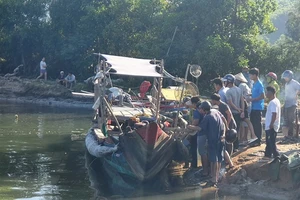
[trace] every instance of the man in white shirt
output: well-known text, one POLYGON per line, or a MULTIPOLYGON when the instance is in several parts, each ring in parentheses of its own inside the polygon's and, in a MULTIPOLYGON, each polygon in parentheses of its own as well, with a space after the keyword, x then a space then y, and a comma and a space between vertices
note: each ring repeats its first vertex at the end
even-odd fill
POLYGON ((74 86, 76 82, 75 74, 74 76, 70 71, 67 76, 65 78, 66 83, 66 87, 70 89, 71 91, 74 86))
POLYGON ((44 74, 44 79, 47 80, 47 69, 46 71, 47 66, 45 62, 45 57, 43 57, 40 63, 40 75, 35 79, 38 79, 42 77, 44 74))
POLYGON ((275 157, 279 156, 279 153, 276 146, 276 141, 277 133, 279 129, 280 125, 281 107, 280 101, 276 98, 276 91, 274 87, 270 86, 269 85, 266 89, 267 92, 266 95, 269 100, 269 102, 265 118, 265 123, 266 141, 265 156, 271 158, 272 154, 275 157))
POLYGON ((300 93, 300 86, 299 82, 293 79, 293 72, 289 70, 285 70, 282 75, 282 78, 285 82, 285 93, 284 112, 284 123, 285 125, 288 129, 288 137, 293 137, 294 122, 295 120, 296 114, 296 110, 298 103, 298 96, 300 93))
POLYGON ((226 103, 227 103, 226 93, 229 88, 225 87, 221 79, 220 78, 216 78, 212 80, 216 93, 218 93, 219 94, 221 98, 220 100, 226 103))

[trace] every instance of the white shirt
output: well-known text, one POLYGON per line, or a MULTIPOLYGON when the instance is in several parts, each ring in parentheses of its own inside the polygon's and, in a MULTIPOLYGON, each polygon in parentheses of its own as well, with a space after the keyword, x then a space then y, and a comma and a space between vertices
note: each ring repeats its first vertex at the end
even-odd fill
POLYGON ((45 61, 42 60, 40 63, 40 69, 46 69, 47 66, 46 65, 45 61))
POLYGON ((75 81, 75 77, 72 73, 72 75, 69 75, 65 77, 65 80, 69 82, 71 82, 75 81))
POLYGON ((299 82, 293 79, 290 82, 285 84, 285 105, 283 105, 287 108, 294 106, 298 106, 297 105, 298 92, 300 91, 300 86, 299 82))
POLYGON ((269 127, 272 119, 272 113, 277 113, 275 122, 274 123, 274 129, 277 133, 278 132, 280 125, 281 107, 280 101, 276 98, 273 99, 273 100, 269 102, 267 109, 265 120, 265 130, 269 130, 271 128, 269 127))

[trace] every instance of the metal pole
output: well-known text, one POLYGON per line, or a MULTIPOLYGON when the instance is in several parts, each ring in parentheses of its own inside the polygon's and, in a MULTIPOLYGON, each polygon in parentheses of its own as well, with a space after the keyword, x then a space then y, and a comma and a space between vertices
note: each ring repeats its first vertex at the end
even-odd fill
POLYGON ((119 134, 123 134, 121 126, 119 123, 118 119, 116 117, 113 113, 113 111, 111 107, 105 98, 106 97, 103 97, 104 103, 105 103, 107 108, 111 114, 118 126, 121 133, 119 134))
POLYGON ((178 26, 176 26, 175 29, 175 31, 174 31, 170 45, 167 51, 166 57, 168 57, 170 49, 175 37, 176 33, 178 29, 178 26))
MULTIPOLYGON (((160 106, 161 99, 162 83, 163 79, 161 76, 158 81, 158 88, 157 103, 156 115, 156 119, 157 123, 159 123, 160 117, 159 118, 160 106)), ((160 69, 160 74, 163 75, 164 67, 164 62, 162 59, 160 69)))
POLYGON ((178 105, 178 109, 176 114, 175 123, 174 121, 174 126, 177 127, 179 114, 180 108, 180 104, 182 103, 183 93, 184 95, 185 86, 187 79, 188 73, 190 66, 190 64, 188 64, 186 70, 185 77, 184 79, 181 93, 178 105))

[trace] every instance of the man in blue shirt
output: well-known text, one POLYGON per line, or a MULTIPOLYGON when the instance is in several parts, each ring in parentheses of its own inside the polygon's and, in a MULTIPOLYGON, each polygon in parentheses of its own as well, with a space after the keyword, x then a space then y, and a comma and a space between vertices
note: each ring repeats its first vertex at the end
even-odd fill
POLYGON ((192 125, 189 125, 188 128, 194 130, 199 130, 198 134, 203 133, 207 136, 208 147, 207 148, 210 164, 211 162, 211 177, 212 177, 211 181, 207 182, 207 187, 211 187, 212 186, 216 187, 217 185, 220 168, 222 160, 222 150, 223 146, 222 143, 224 127, 224 123, 225 119, 219 111, 214 109, 211 109, 211 104, 207 101, 205 101, 199 106, 198 107, 201 113, 205 113, 205 115, 198 128, 192 125))
POLYGON ((252 104, 251 112, 250 116, 250 120, 253 126, 255 135, 257 136, 258 140, 257 146, 258 144, 259 146, 261 142, 262 132, 262 122, 261 124, 262 118, 262 112, 264 109, 264 100, 265 96, 264 89, 262 82, 259 79, 259 69, 255 68, 251 68, 249 72, 250 76, 250 79, 253 80, 252 94, 251 98, 248 98, 248 101, 253 103, 252 104))
MULTIPOLYGON (((197 109, 197 105, 202 102, 200 102, 200 98, 198 97, 192 97, 190 101, 187 103, 191 106, 188 107, 192 110, 192 120, 191 124, 196 126, 200 125, 199 124, 202 120, 204 115, 200 113, 197 109)), ((192 158, 191 163, 191 167, 193 168, 197 168, 198 166, 197 145, 197 134, 193 136, 192 135, 190 139, 191 149, 191 156, 192 158)), ((207 164, 206 163, 204 159, 204 164, 202 160, 202 165, 203 165, 207 164)))

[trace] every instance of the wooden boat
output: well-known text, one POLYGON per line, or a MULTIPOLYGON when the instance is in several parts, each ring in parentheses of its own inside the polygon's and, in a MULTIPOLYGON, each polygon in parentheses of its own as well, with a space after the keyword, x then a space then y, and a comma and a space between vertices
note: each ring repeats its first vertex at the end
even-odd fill
POLYGON ((163 117, 159 114, 160 110, 161 88, 164 75, 163 61, 130 58, 124 57, 99 54, 100 59, 98 72, 95 81, 95 103, 93 107, 96 111, 96 116, 97 122, 88 132, 85 141, 88 156, 87 167, 93 179, 99 179, 104 180, 104 185, 100 186, 115 194, 128 195, 136 189, 145 184, 153 185, 155 181, 159 180, 164 170, 172 160, 185 161, 188 156, 188 151, 181 141, 188 134, 183 127, 187 124, 183 119, 179 119, 183 122, 181 128, 169 128, 163 127, 168 118, 163 117), (105 95, 105 89, 109 83, 109 75, 112 74, 132 76, 153 77, 154 80, 152 85, 150 107, 148 108, 139 108, 122 105, 111 105, 105 95))

